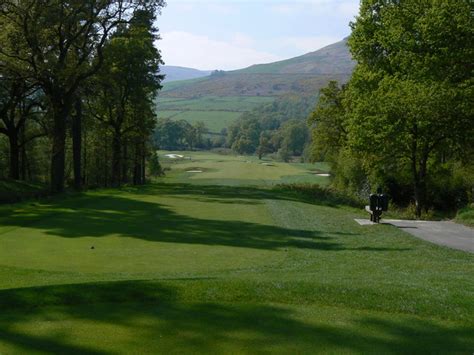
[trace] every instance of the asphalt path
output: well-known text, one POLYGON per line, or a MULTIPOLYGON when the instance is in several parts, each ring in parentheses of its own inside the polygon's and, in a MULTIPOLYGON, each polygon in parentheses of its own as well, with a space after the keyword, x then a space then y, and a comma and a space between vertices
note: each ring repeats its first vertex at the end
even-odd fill
POLYGON ((407 232, 420 239, 440 245, 472 253, 474 253, 474 229, 449 221, 424 221, 402 220, 389 220, 383 219, 381 223, 391 224, 407 232))

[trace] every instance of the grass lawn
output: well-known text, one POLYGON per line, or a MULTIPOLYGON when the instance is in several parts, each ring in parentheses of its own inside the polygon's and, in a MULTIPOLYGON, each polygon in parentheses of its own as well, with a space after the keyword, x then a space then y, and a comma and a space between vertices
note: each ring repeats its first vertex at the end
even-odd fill
POLYGON ((191 153, 192 161, 161 161, 173 168, 164 180, 144 187, 94 191, 78 195, 0 207, 0 354, 70 353, 74 354, 147 353, 390 353, 472 353, 474 346, 474 255, 422 242, 391 226, 361 227, 352 218, 366 216, 364 212, 343 206, 329 206, 323 201, 303 201, 296 195, 272 187, 276 182, 309 175, 316 169, 323 171, 328 167, 276 163, 272 166, 262 165, 254 158, 216 155, 209 153, 191 153), (200 168, 206 171, 198 174, 185 173, 188 168, 200 168))
POLYGON ((323 163, 311 164, 290 164, 278 162, 267 159, 259 160, 255 157, 231 155, 219 155, 209 152, 197 152, 161 151, 159 155, 163 167, 172 169, 163 180, 165 182, 170 181, 174 182, 236 186, 242 185, 263 186, 270 186, 283 183, 310 183, 324 185, 329 183, 328 177, 317 176, 318 173, 325 173, 329 171, 329 166, 323 163), (176 154, 186 157, 183 159, 171 159, 166 156, 170 154, 176 154))

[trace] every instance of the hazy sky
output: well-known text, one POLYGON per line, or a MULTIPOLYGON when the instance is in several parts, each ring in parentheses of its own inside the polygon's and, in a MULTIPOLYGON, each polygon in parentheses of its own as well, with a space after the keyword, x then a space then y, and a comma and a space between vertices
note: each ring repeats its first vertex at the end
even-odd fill
POLYGON ((219 69, 227 70, 242 68, 254 64, 271 62, 301 55, 338 41, 350 34, 349 23, 358 14, 359 0, 219 0, 167 0, 168 4, 163 10, 157 22, 162 39, 158 44, 167 65, 176 65, 208 70, 219 69))

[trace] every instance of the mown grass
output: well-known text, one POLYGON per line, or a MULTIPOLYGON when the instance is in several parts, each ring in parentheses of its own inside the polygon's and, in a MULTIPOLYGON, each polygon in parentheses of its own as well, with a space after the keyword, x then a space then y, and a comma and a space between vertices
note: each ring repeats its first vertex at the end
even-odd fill
MULTIPOLYGON (((173 162, 172 171, 164 181, 142 187, 95 191, 38 202, 3 207, 0 220, 0 353, 93 353, 283 353, 470 353, 474 347, 474 317, 473 255, 426 243, 388 225, 365 227, 357 225, 352 219, 366 215, 361 210, 334 203, 323 195, 304 198, 298 193, 272 186, 259 178, 267 171, 270 180, 277 179, 278 173, 260 169, 255 158, 214 155, 210 153, 197 153, 192 162, 173 162), (185 178, 182 164, 225 166, 228 173, 210 171, 206 179, 185 178), (235 186, 227 186, 229 180, 236 181, 235 186), (243 163, 253 167, 245 171, 243 163), (254 180, 261 184, 248 186, 254 180)), ((312 167, 284 164, 274 167, 285 175, 307 171, 312 167)))
POLYGON ((309 183, 321 185, 327 185, 329 182, 329 178, 316 175, 316 173, 323 172, 328 172, 329 167, 325 163, 311 164, 291 164, 279 162, 268 159, 259 160, 257 157, 233 155, 222 155, 209 152, 177 152, 161 151, 159 155, 162 163, 165 168, 172 168, 163 181, 174 181, 189 183, 227 185, 238 185, 271 186, 283 183, 309 183), (184 159, 173 159, 167 158, 167 154, 176 154, 184 156, 184 159), (200 173, 190 173, 187 171, 203 171, 200 173))

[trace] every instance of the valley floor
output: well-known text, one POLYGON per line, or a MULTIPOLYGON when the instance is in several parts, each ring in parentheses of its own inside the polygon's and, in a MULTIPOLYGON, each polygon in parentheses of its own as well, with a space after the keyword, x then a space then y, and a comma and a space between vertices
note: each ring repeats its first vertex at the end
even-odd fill
POLYGON ((263 165, 251 158, 199 154, 189 160, 164 162, 173 169, 163 181, 143 187, 95 191, 76 196, 57 198, 38 203, 26 203, 0 207, 0 354, 31 353, 103 354, 128 353, 472 353, 474 346, 474 255, 434 245, 414 238, 392 226, 380 225, 367 228, 356 224, 354 218, 365 217, 365 212, 320 201, 303 201, 298 196, 270 186, 278 182, 314 178, 313 167, 301 164, 263 165), (201 169, 200 177, 186 171, 201 169))

